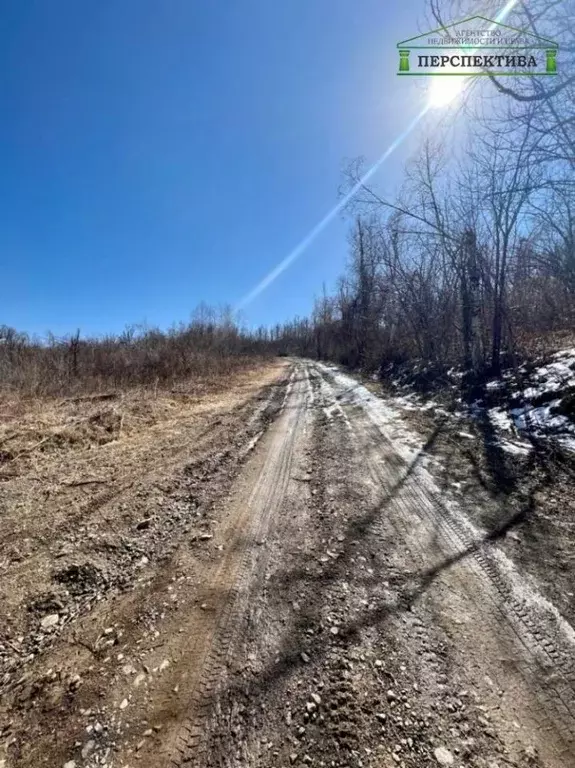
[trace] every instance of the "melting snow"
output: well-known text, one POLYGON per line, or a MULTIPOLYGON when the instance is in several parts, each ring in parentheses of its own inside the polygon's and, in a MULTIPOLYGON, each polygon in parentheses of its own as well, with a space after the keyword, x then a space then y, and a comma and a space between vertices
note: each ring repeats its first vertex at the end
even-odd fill
POLYGON ((508 441, 508 440, 501 439, 496 443, 500 448, 508 453, 515 455, 527 455, 531 452, 532 448, 530 445, 522 443, 517 443, 508 441))
MULTIPOLYGON (((535 369, 528 373, 526 366, 519 369, 525 378, 529 378, 529 386, 524 389, 520 387, 510 394, 513 399, 523 403, 520 407, 509 409, 500 406, 488 409, 488 417, 495 428, 504 432, 517 434, 517 431, 530 431, 539 438, 552 437, 567 450, 575 450, 575 425, 569 417, 556 412, 557 408, 571 388, 575 389, 575 347, 554 354, 550 362, 535 369)), ((503 439, 501 443, 505 450, 518 454, 529 450, 529 446, 521 445, 517 448, 518 443, 507 443, 503 439)), ((486 383, 487 392, 496 392, 506 385, 499 380, 486 383)), ((479 416, 482 412, 481 403, 474 403, 470 409, 472 416, 479 416)), ((514 374, 510 371, 504 377, 513 380, 514 374)))
POLYGON ((488 411, 489 418, 493 425, 505 431, 513 431, 513 423, 507 412, 502 408, 493 408, 488 411))
MULTIPOLYGON (((410 464, 423 448, 422 440, 403 425, 400 414, 383 400, 378 398, 350 377, 333 368, 318 364, 320 369, 331 374, 334 378, 337 392, 336 396, 339 402, 362 407, 367 415, 385 437, 393 442, 394 450, 410 464)), ((557 633, 557 639, 561 636, 562 642, 571 647, 575 646, 575 631, 551 603, 538 592, 536 584, 523 573, 518 571, 511 559, 497 546, 492 545, 489 549, 500 570, 506 573, 514 596, 522 601, 526 601, 541 611, 541 615, 553 622, 557 633)), ((479 541, 485 539, 486 531, 474 525, 455 500, 446 498, 427 469, 420 463, 412 469, 429 496, 428 503, 433 504, 435 499, 442 505, 449 525, 449 517, 456 519, 458 524, 468 533, 464 536, 456 534, 462 546, 468 546, 467 537, 471 541, 479 541)), ((506 450, 519 450, 525 447, 503 440, 506 450)), ((457 484, 453 483, 454 487, 459 490, 457 484)))
POLYGON ((385 435, 393 441, 394 447, 404 460, 410 462, 416 457, 421 446, 421 441, 410 431, 405 427, 398 410, 390 406, 383 400, 377 397, 366 388, 355 380, 339 371, 336 367, 318 363, 318 368, 324 372, 328 372, 334 379, 340 390, 337 394, 337 398, 340 404, 346 405, 358 405, 363 407, 371 420, 385 435))
POLYGON ((535 370, 532 375, 535 382, 535 386, 525 389, 523 394, 526 399, 533 399, 542 395, 555 392, 565 388, 575 386, 575 350, 567 349, 553 355, 554 362, 545 365, 535 370))

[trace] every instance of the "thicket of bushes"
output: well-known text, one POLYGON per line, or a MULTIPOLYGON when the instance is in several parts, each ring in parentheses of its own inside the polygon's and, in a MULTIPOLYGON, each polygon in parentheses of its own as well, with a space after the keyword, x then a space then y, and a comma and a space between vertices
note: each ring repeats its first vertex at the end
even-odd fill
POLYGON ((99 338, 82 338, 80 333, 61 339, 36 340, 5 326, 0 326, 0 390, 15 392, 28 396, 57 395, 89 392, 136 385, 169 386, 192 377, 204 379, 226 375, 270 353, 266 344, 255 335, 241 330, 231 319, 230 313, 216 313, 205 308, 188 324, 166 331, 151 328, 133 327, 116 336, 110 335, 99 338))

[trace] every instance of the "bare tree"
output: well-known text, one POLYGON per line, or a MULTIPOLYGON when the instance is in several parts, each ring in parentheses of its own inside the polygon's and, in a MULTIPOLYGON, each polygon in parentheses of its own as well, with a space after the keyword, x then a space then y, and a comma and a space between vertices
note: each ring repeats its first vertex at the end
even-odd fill
MULTIPOLYGON (((512 78, 500 78, 494 75, 489 75, 489 80, 496 93, 503 98, 490 103, 491 119, 495 117, 513 127, 531 126, 531 139, 538 152, 538 162, 550 162, 563 161, 575 167, 575 0, 522 0, 513 7, 505 19, 505 23, 527 32, 553 40, 559 44, 559 64, 556 76, 551 77, 531 76, 512 78)), ((429 9, 434 22, 443 26, 469 16, 479 15, 495 19, 501 10, 501 2, 493 0, 429 0, 429 9)), ((478 89, 468 90, 468 98, 476 100, 480 98, 478 89)))

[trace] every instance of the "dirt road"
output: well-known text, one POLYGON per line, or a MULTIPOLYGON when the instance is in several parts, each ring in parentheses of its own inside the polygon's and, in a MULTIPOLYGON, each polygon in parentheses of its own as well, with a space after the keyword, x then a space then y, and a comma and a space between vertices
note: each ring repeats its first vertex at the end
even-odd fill
MULTIPOLYGON (((10 603, 11 624, 3 630, 1 650, 8 666, 3 679, 0 766, 90 766, 162 768, 166 766, 434 766, 542 766, 553 768, 575 766, 575 633, 545 596, 531 574, 516 567, 500 546, 506 536, 520 528, 525 515, 502 513, 492 530, 481 529, 470 497, 464 502, 437 485, 430 447, 436 437, 412 431, 400 414, 351 378, 321 364, 293 361, 268 372, 264 387, 251 389, 207 424, 207 430, 188 443, 189 456, 156 471, 148 487, 160 486, 164 499, 152 516, 130 522, 142 534, 154 530, 154 546, 138 549, 122 579, 92 588, 77 583, 90 577, 85 551, 68 552, 55 572, 69 575, 64 594, 35 618, 36 645, 27 646, 14 602, 10 603)), ((16 576, 7 568, 11 592, 28 578, 25 557, 16 576)), ((119 507, 108 506, 107 518, 113 520, 119 507)))

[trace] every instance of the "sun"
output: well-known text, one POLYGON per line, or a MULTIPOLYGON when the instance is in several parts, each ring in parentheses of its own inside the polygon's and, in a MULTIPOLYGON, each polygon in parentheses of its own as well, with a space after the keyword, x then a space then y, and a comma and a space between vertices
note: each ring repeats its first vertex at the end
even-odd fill
POLYGON ((438 76, 434 77, 428 90, 428 105, 432 108, 442 108, 448 105, 457 98, 463 90, 465 78, 460 76, 438 76))

